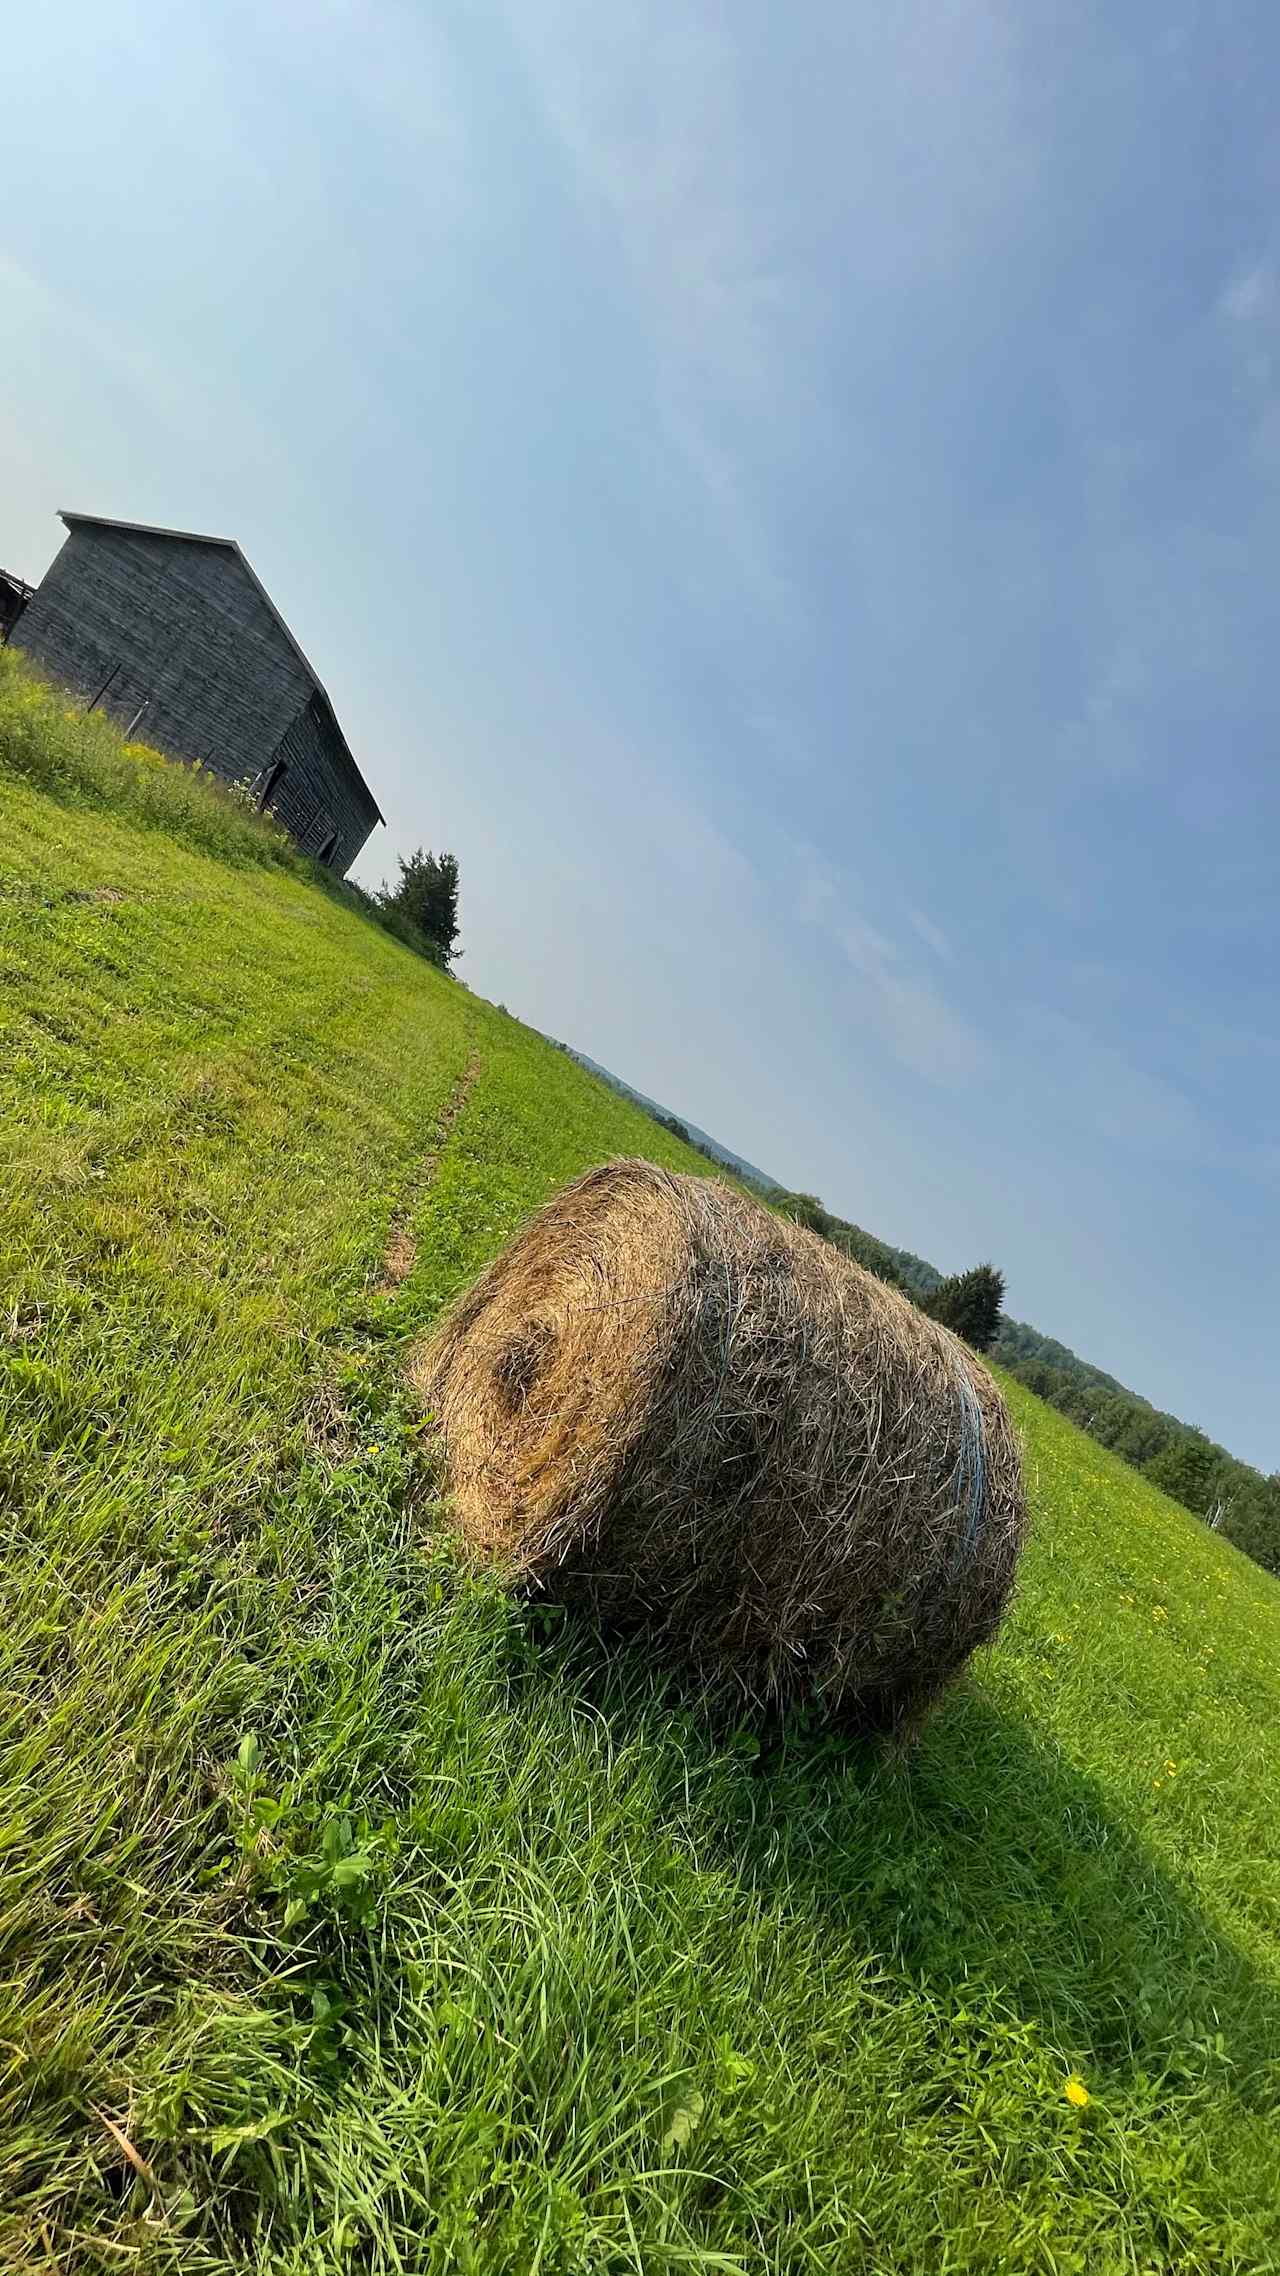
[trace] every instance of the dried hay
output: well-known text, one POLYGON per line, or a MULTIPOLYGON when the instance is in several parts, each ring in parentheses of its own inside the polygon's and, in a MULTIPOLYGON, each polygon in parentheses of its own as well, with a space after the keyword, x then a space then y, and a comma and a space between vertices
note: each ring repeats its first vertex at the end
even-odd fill
POLYGON ((812 1697, 844 1722, 887 1729, 911 1723, 1000 1622, 1026 1525, 1017 1441, 993 1379, 960 1340, 822 1241, 722 1183, 625 1160, 588 1173, 566 1189, 511 1243, 414 1356, 412 1376, 439 1423, 457 1520, 467 1544, 516 1583, 548 1590, 619 1628, 650 1628, 661 1651, 700 1681, 770 1707, 812 1697))

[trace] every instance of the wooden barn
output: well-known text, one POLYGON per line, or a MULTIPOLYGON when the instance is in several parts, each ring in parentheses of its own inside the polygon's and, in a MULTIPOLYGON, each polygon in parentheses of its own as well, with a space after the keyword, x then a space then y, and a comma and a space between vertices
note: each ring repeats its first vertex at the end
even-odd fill
POLYGON ((44 672, 145 742, 177 758, 199 762, 226 780, 247 786, 304 850, 344 875, 382 815, 347 745, 323 685, 235 541, 64 511, 68 537, 13 628, 13 642, 44 672))
POLYGON ((0 569, 0 643, 6 643, 33 594, 34 588, 12 573, 0 569))

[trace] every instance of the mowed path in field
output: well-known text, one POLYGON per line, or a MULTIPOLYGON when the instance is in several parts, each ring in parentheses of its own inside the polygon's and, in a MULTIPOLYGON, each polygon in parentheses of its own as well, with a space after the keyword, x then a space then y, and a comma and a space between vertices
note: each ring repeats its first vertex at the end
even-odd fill
POLYGON ((1257 2270, 1280 2265, 1280 1592, 1263 1574, 1016 1387, 1037 1525, 1009 1626, 905 1762, 805 1739, 757 1776, 749 1730, 726 1741, 665 1692, 642 1649, 618 1650, 459 1573, 438 1516, 422 1421, 403 1391, 404 1347, 537 1204, 587 1164, 626 1151, 702 1171, 707 1165, 549 1046, 300 880, 208 859, 160 834, 48 801, 0 772, 0 2043, 0 2250, 30 2267, 522 2270, 1257 2270))

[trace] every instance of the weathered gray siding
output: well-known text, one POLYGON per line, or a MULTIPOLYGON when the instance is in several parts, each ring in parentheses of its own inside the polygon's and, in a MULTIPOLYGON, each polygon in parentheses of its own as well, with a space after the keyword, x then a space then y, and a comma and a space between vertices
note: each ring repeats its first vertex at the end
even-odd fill
POLYGON ((8 641, 30 598, 33 590, 25 581, 8 572, 0 570, 0 645, 8 641))
POLYGON ((230 543, 74 521, 66 541, 14 630, 14 640, 38 667, 89 703, 94 697, 113 720, 173 757, 199 761, 228 781, 257 785, 277 758, 283 762, 267 803, 304 850, 319 854, 333 829, 338 839, 327 860, 344 873, 380 817, 349 752, 328 702, 282 624, 230 543))
POLYGON ((254 777, 311 691, 311 684, 290 642, 229 547, 107 528, 75 526, 16 628, 15 641, 50 675, 89 701, 114 671, 99 706, 123 727, 145 705, 135 731, 140 738, 177 757, 200 760, 229 781, 254 777))
POLYGON ((324 698, 315 694, 286 730, 272 760, 284 764, 268 798, 269 808, 304 851, 320 856, 333 830, 337 832, 336 849, 325 858, 338 871, 344 874, 370 834, 378 818, 376 806, 357 775, 344 764, 340 736, 324 698))

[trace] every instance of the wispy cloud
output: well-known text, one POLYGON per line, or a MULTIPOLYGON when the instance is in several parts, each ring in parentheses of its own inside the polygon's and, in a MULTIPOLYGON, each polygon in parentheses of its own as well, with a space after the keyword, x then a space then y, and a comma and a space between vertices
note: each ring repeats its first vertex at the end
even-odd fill
POLYGON ((904 912, 912 928, 943 962, 950 964, 955 961, 955 952, 949 939, 940 926, 920 910, 909 906, 904 912))
MULTIPOLYGON (((277 0, 259 32, 262 51, 273 59, 267 99, 277 103, 290 92, 341 88, 352 115, 350 136, 329 150, 322 130, 315 140, 345 180, 349 176, 349 146, 367 133, 378 163, 369 172, 394 172, 396 191, 411 204, 417 229, 433 238, 457 226, 475 207, 483 182, 461 87, 442 21, 406 0, 277 0), (291 86, 288 90, 276 80, 282 58, 291 86)), ((224 67, 233 81, 244 74, 242 42, 227 42, 224 67)), ((246 134, 246 161, 261 160, 261 136, 246 134)))
POLYGON ((1277 306, 1277 284, 1275 274, 1269 263, 1260 260, 1241 270, 1224 289, 1220 301, 1221 312, 1234 324, 1252 327, 1274 316, 1277 306))
MULTIPOLYGON (((792 849, 796 870, 796 906, 801 919, 819 930, 838 951, 849 973, 840 1001, 852 1027, 865 1029, 901 1064, 939 1084, 956 1087, 968 1083, 992 1063, 992 1048, 977 1027, 916 965, 911 950, 868 920, 855 905, 855 892, 812 847, 798 845, 792 849)), ((936 954, 951 955, 949 942, 917 912, 909 911, 907 920, 917 932, 923 926, 937 935, 929 944, 936 954)))
POLYGON ((770 240, 770 200, 754 196, 748 160, 749 142, 738 96, 739 55, 727 25, 692 9, 658 13, 626 6, 596 11, 579 0, 562 0, 561 6, 515 13, 514 25, 537 97, 576 173, 584 196, 609 217, 631 276, 643 292, 658 349, 689 378, 746 404, 767 401, 775 382, 773 323, 780 289, 776 251, 770 240))
POLYGON ((1280 277, 1272 260, 1258 259, 1241 266, 1223 289, 1217 306, 1236 368, 1238 392, 1248 404, 1255 461, 1269 474, 1280 473, 1280 277))
POLYGON ((938 1083, 958 1086, 973 1080, 991 1061, 990 1047, 974 1025, 946 1000, 936 985, 911 970, 903 949, 860 919, 852 916, 832 924, 831 931, 857 978, 853 997, 863 1017, 902 1064, 938 1083))
POLYGON ((124 327, 115 327, 100 320, 74 296, 60 290, 0 250, 0 344, 8 334, 28 336, 32 331, 47 335, 52 351, 90 353, 113 377, 124 381, 151 410, 178 424, 186 397, 183 382, 175 373, 171 359, 144 346, 124 327))
POLYGON ((1105 1138, 1151 1160, 1201 1162, 1216 1152, 1214 1138, 1197 1106, 1177 1084, 1144 1068, 1133 1053, 1100 1037, 1075 1019, 1046 1012, 1036 1018, 1034 1040, 1042 1054, 1037 1082, 1044 1103, 1069 1122, 1090 1127, 1105 1138))
POLYGON ((793 389, 804 385, 793 346, 798 287, 780 248, 777 205, 748 124, 741 83, 741 44, 730 21, 717 11, 653 11, 624 4, 598 11, 581 0, 563 0, 560 6, 513 12, 512 26, 536 100, 565 157, 585 212, 605 224, 648 345, 655 412, 664 437, 690 470, 710 507, 740 583, 781 620, 793 606, 786 575, 755 489, 746 440, 777 413, 788 368, 793 389))
MULTIPOLYGON (((598 229, 628 292, 648 354, 658 434, 691 477, 719 546, 714 576, 721 606, 756 605, 780 635, 804 636, 803 567, 777 503, 793 473, 824 490, 856 473, 867 531, 883 481, 879 412, 860 401, 860 375, 909 317, 915 291, 950 290, 967 262, 995 260, 1038 162, 1036 138, 1023 115, 1022 51, 1007 0, 973 0, 941 12, 928 0, 907 0, 891 11, 817 8, 779 41, 768 13, 714 0, 660 10, 637 0, 548 0, 533 10, 509 0, 507 22, 530 89, 587 219, 598 229)), ((687 559, 675 569, 688 582, 697 574, 687 559)))

